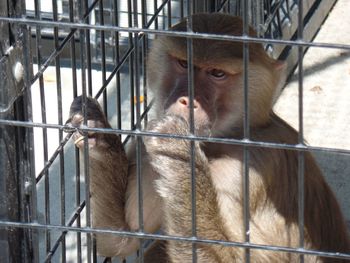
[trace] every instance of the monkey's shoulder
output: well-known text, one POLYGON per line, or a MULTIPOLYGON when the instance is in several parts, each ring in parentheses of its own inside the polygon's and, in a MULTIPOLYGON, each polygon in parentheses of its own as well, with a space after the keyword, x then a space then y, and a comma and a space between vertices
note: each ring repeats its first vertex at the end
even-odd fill
POLYGON ((270 121, 263 126, 257 128, 253 128, 251 134, 251 139, 254 141, 268 142, 275 143, 289 144, 294 145, 299 143, 299 136, 297 131, 290 125, 284 120, 272 112, 270 116, 270 121))

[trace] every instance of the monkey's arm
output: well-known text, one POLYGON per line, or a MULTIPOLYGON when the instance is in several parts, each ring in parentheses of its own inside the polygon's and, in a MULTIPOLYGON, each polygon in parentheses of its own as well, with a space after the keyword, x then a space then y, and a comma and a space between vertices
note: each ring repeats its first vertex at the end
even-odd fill
MULTIPOLYGON (((129 224, 125 219, 125 194, 127 186, 128 174, 128 163, 123 149, 120 144, 120 147, 93 147, 89 149, 89 163, 91 215, 92 227, 97 228, 127 231, 130 230, 129 224)), ((107 256, 125 256, 134 252, 138 246, 138 240, 115 235, 103 234, 96 234, 97 250, 100 255, 107 256)), ((119 139, 116 135, 115 140, 119 139)))
MULTIPOLYGON (((136 195, 136 190, 133 191, 133 180, 135 172, 126 155, 119 136, 112 134, 90 132, 87 134, 88 152, 88 167, 90 182, 90 187, 91 219, 93 228, 97 228, 127 231, 136 231, 138 228, 137 219, 129 216, 131 209, 134 214, 137 209, 137 203, 129 200, 137 200, 136 195)), ((126 256, 136 251, 139 245, 138 239, 108 234, 97 234, 96 236, 98 253, 103 256, 126 256)), ((105 128, 111 128, 105 117, 97 101, 91 98, 86 98, 87 107, 86 112, 88 127, 105 128)), ((84 123, 82 111, 82 97, 77 97, 73 102, 71 106, 70 117, 67 124, 73 127, 79 127, 84 123)), ((80 156, 84 158, 84 136, 80 132, 76 132, 72 135, 76 145, 80 151, 80 156)), ((154 218, 146 218, 150 220, 144 222, 145 231, 159 227, 159 223, 150 221, 154 218)), ((152 189, 146 187, 144 194, 149 196, 152 189)), ((146 215, 150 209, 145 201, 144 208, 146 215)), ((145 179, 148 184, 150 183, 145 179)))
MULTIPOLYGON (((92 222, 93 228, 100 228, 125 231, 138 231, 139 225, 136 179, 136 171, 131 157, 131 164, 129 164, 121 144, 112 146, 108 149, 104 148, 91 148, 89 154, 90 182, 92 222)), ((143 215, 144 231, 150 233, 156 231, 160 226, 161 217, 158 200, 153 185, 153 180, 150 173, 147 168, 147 164, 143 162, 143 215)), ((140 244, 139 239, 114 235, 100 234, 96 236, 98 254, 105 256, 119 256, 124 257, 136 252, 140 244)), ((114 139, 120 139, 116 135, 114 139)))
MULTIPOLYGON (((165 220, 164 225, 166 233, 172 235, 189 237, 193 235, 192 230, 192 216, 191 158, 191 143, 189 140, 154 137, 145 137, 144 142, 152 164, 155 170, 159 173, 160 177, 157 181, 158 191, 163 200, 164 206, 164 214, 165 220)), ((194 163, 195 171, 196 214, 197 230, 197 235, 202 238, 226 240, 221 219, 218 212, 217 196, 211 180, 209 167, 207 159, 197 142, 194 143, 195 155, 194 163)), ((149 130, 156 132, 185 135, 189 133, 188 125, 185 120, 180 117, 174 116, 168 116, 158 121, 149 124, 149 130)), ((207 262, 216 262, 216 256, 226 256, 222 252, 228 248, 213 246, 210 253, 205 253, 204 245, 198 243, 198 247, 202 249, 199 258, 212 259, 207 262), (221 252, 215 251, 216 249, 221 250, 221 252)), ((169 242, 168 249, 168 253, 176 261, 178 251, 191 251, 191 243, 181 242, 169 242)), ((188 256, 189 261, 191 256, 186 254, 181 257, 182 262, 186 262, 185 256, 188 256)))

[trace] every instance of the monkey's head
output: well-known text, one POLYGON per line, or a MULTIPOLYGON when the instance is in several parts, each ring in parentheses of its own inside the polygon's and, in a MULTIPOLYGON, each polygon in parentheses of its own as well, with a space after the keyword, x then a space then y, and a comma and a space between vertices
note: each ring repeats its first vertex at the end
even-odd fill
MULTIPOLYGON (((211 134, 215 136, 228 136, 238 129, 242 129, 244 113, 243 56, 243 43, 229 40, 198 39, 193 38, 193 56, 194 118, 196 130, 209 129, 211 134)), ((158 36, 155 41, 148 57, 148 86, 152 90, 156 100, 156 112, 162 114, 171 114, 180 115, 186 119, 189 118, 188 72, 187 51, 187 39, 183 37, 158 36)), ((260 43, 250 43, 249 47, 248 82, 250 125, 255 126, 263 125, 268 122, 273 102, 274 94, 279 82, 279 75, 278 62, 268 56, 260 43)), ((226 35, 243 36, 243 24, 241 18, 229 15, 216 13, 214 14, 196 14, 192 16, 192 32, 226 35)), ((172 31, 187 31, 187 23, 185 19, 171 28, 172 31)), ((257 36, 253 29, 249 27, 249 36, 257 36)))

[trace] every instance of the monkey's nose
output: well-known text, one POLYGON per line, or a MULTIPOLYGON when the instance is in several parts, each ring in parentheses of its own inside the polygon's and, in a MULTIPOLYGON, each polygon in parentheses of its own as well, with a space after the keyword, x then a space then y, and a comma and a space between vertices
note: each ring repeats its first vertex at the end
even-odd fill
MULTIPOLYGON (((180 103, 180 105, 184 106, 189 108, 190 106, 190 99, 187 97, 181 97, 178 99, 178 103, 180 103)), ((193 108, 195 109, 199 108, 200 105, 199 104, 197 100, 195 99, 193 99, 193 108)))

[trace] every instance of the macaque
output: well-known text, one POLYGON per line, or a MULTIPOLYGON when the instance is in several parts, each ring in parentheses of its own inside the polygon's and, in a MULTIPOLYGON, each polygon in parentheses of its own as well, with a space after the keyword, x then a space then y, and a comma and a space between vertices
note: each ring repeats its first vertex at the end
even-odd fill
MULTIPOLYGON (((235 41, 223 41, 207 39, 193 39, 193 64, 187 61, 187 39, 183 37, 159 36, 154 42, 148 57, 148 86, 154 93, 156 118, 148 123, 147 131, 167 134, 190 135, 190 105, 193 105, 194 134, 216 138, 244 139, 244 124, 243 44, 235 41), (193 65, 193 104, 188 93, 188 69, 193 65)), ((261 147, 249 147, 249 207, 250 243, 297 248, 299 244, 298 211, 298 151, 261 147)), ((195 155, 193 159, 195 176, 197 238, 241 242, 245 242, 243 181, 244 175, 243 146, 232 144, 193 141, 195 155)), ((161 228, 164 234, 187 237, 192 236, 191 169, 191 143, 189 139, 149 136, 143 136, 142 163, 144 230, 151 233, 161 228)), ((97 133, 88 133, 92 222, 93 227, 135 231, 139 230, 136 183, 135 151, 132 145, 125 155, 118 135, 97 133)), ((298 133, 271 111, 281 78, 281 63, 269 57, 260 43, 249 43, 248 82, 250 140, 286 144, 298 144, 298 133)), ((305 193, 304 249, 350 253, 350 245, 346 225, 335 196, 325 181, 311 154, 305 151, 304 189, 305 193)), ((243 26, 241 18, 217 13, 213 14, 196 14, 192 16, 192 32, 242 36, 243 26)), ((232 246, 197 243, 197 262, 245 262, 245 249, 232 246)), ((104 256, 127 256, 139 247, 138 239, 107 235, 97 235, 97 251, 104 256)), ((166 258, 155 257, 149 262, 192 262, 192 242, 168 241, 165 245, 166 258)), ((299 262, 299 254, 250 248, 250 262, 299 262)), ((97 102, 87 97, 87 123, 89 127, 110 127, 97 102)), ((77 128, 82 124, 81 97, 72 102, 69 124, 77 128)), ((346 262, 344 260, 305 254, 305 262, 346 262)), ((169 29, 175 31, 188 31, 185 20, 169 29)), ((82 133, 76 132, 74 138, 77 146, 83 151, 82 133)), ((255 31, 249 27, 249 36, 256 36, 255 31)))

